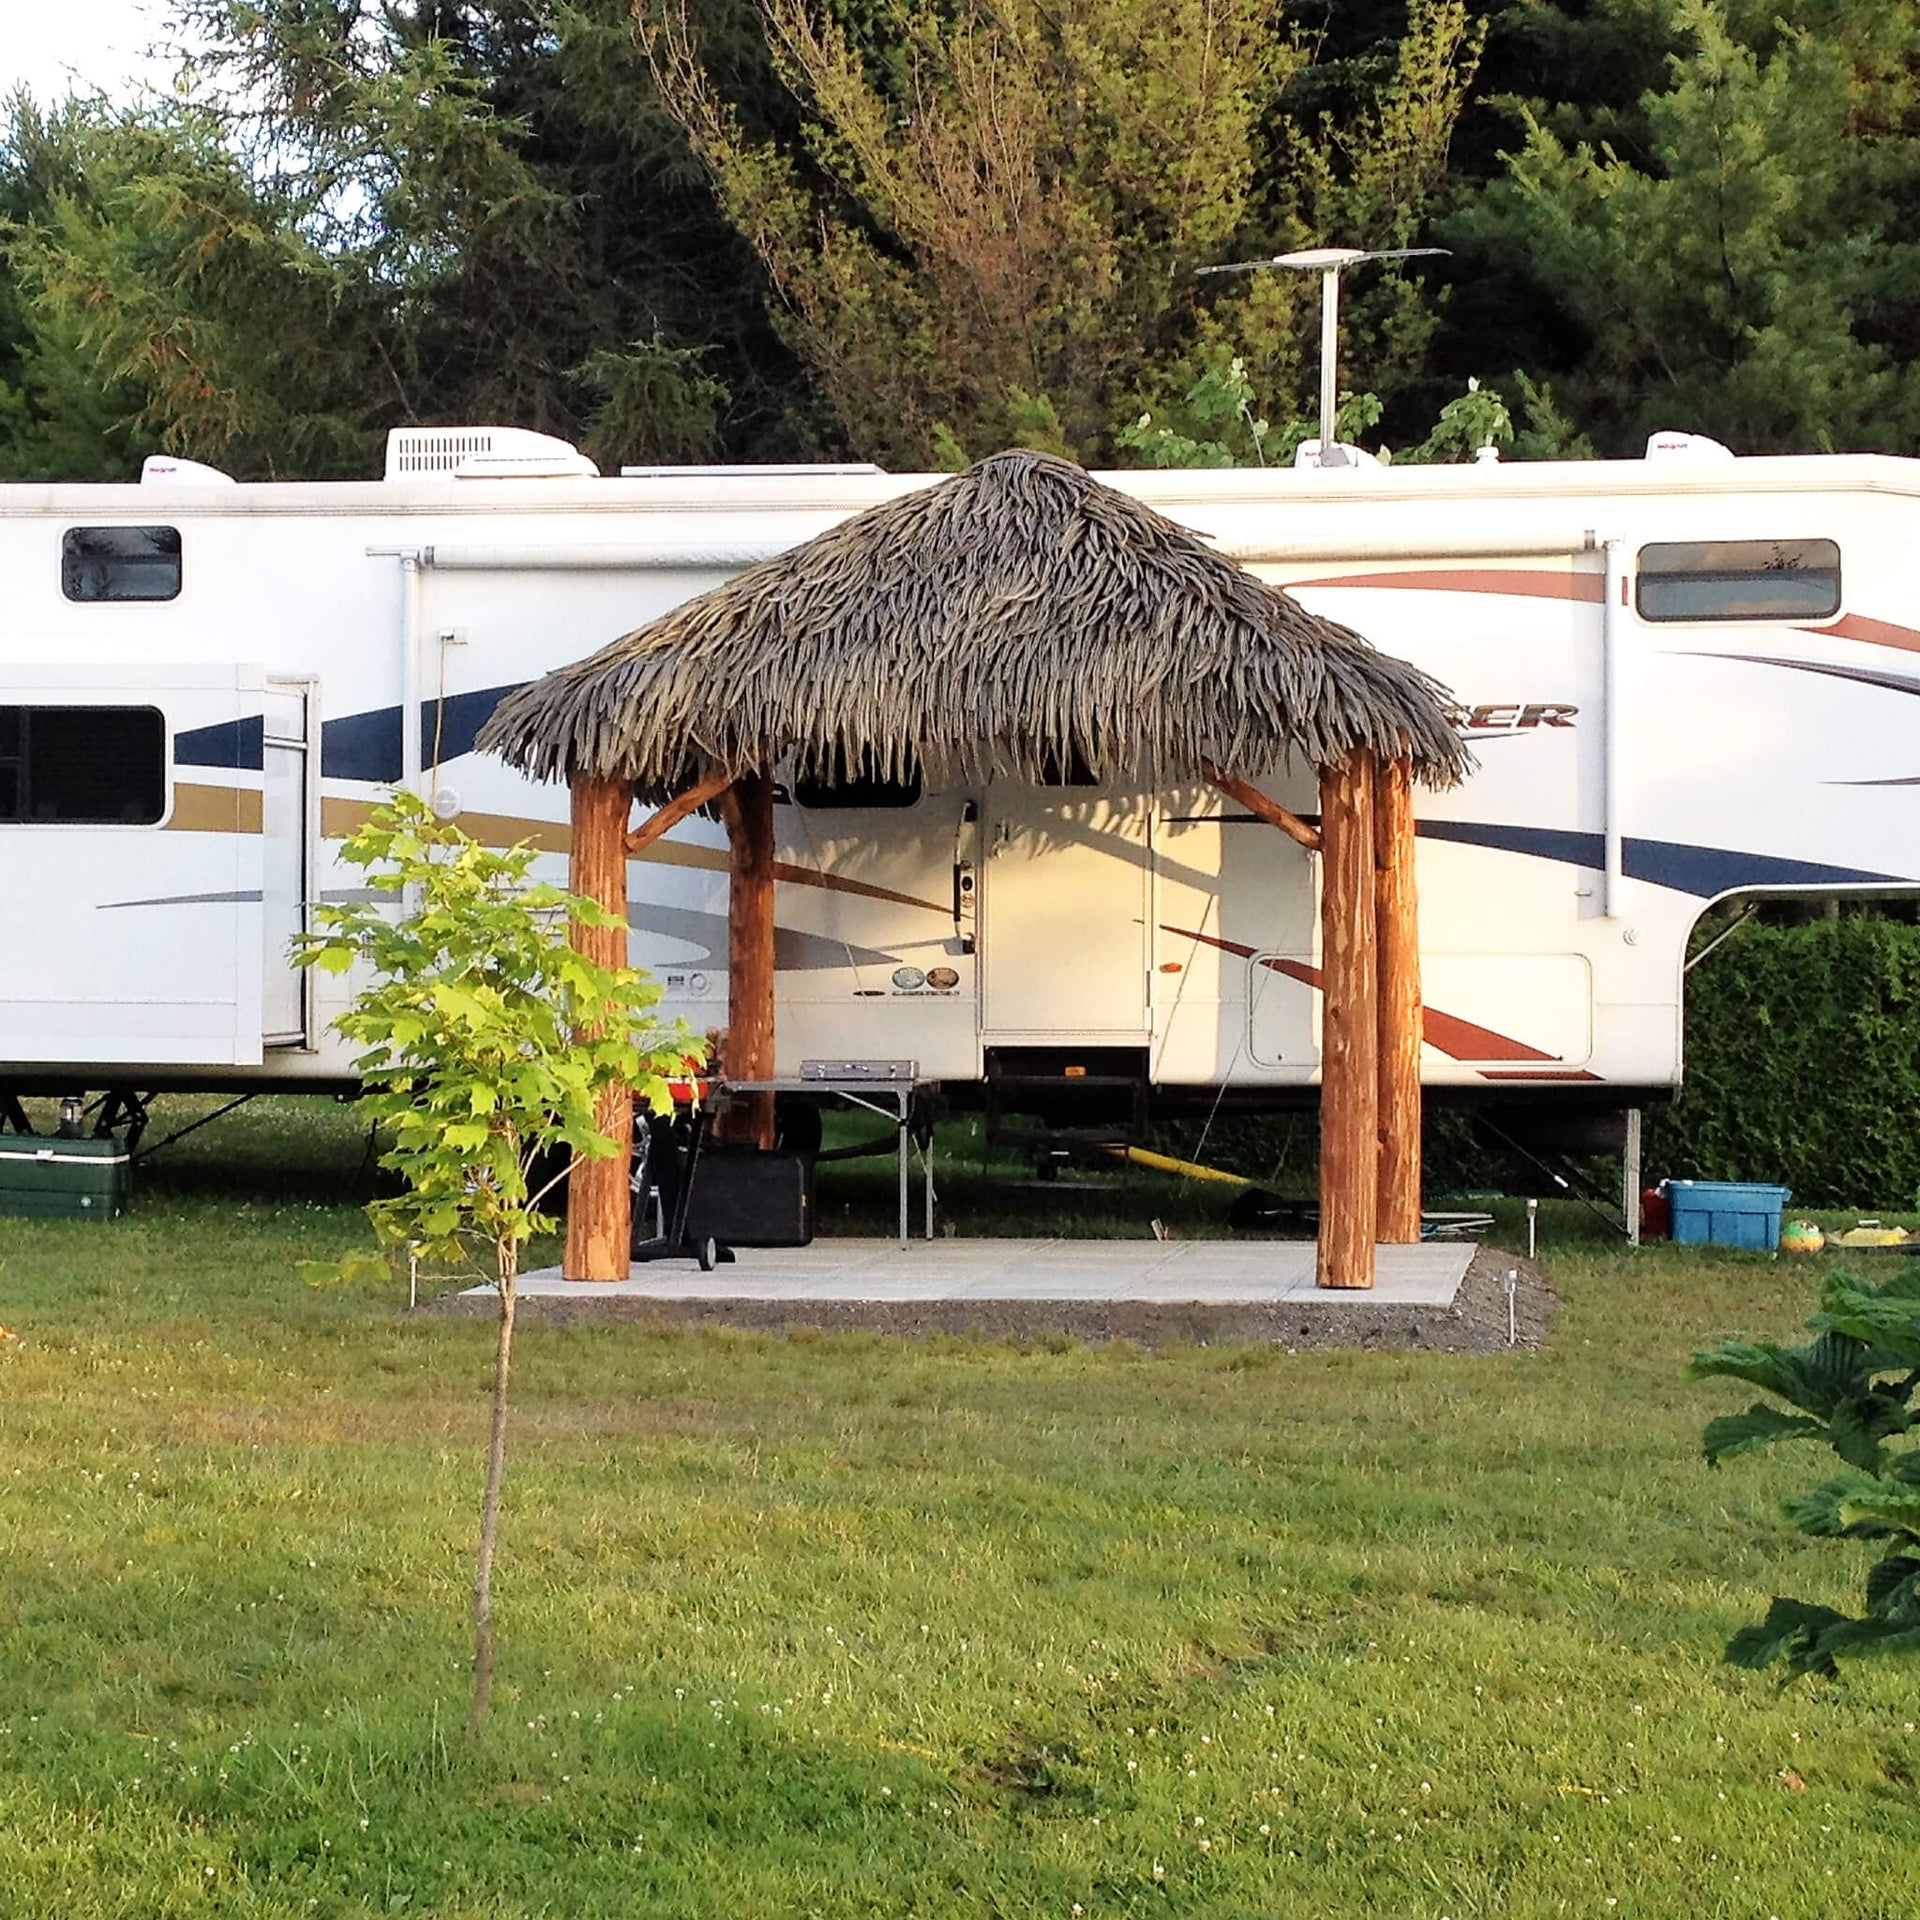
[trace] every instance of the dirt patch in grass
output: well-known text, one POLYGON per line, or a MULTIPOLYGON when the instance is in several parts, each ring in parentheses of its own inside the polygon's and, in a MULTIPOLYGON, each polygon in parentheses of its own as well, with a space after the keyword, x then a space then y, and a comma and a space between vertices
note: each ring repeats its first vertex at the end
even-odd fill
MULTIPOLYGON (((1074 1300, 859 1302, 521 1296, 519 1318, 563 1325, 621 1323, 669 1327, 716 1326, 773 1333, 801 1327, 826 1331, 857 1330, 909 1336, 944 1333, 988 1339, 1039 1340, 1062 1337, 1091 1342, 1126 1340, 1145 1346, 1260 1341, 1299 1351, 1336 1348, 1424 1350, 1479 1353, 1540 1348, 1560 1304, 1539 1264, 1499 1248, 1478 1248, 1450 1308, 1354 1302, 1290 1307, 1280 1303, 1217 1304, 1074 1300), (1506 1278, 1511 1271, 1516 1279, 1511 1338, 1506 1278)), ((420 1313, 490 1317, 496 1312, 491 1296, 452 1295, 421 1306, 420 1313)))

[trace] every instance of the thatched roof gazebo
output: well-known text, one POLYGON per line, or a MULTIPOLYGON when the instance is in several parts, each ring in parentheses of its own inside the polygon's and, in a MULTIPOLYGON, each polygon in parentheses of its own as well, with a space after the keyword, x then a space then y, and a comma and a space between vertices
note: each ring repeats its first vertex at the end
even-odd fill
MULTIPOLYGON (((625 916, 627 858, 702 806, 718 804, 731 843, 728 1069, 737 1079, 767 1079, 773 1072, 773 777, 857 768, 888 778, 917 766, 929 781, 1041 777, 1069 764, 1152 787, 1201 777, 1324 857, 1321 1284, 1370 1286, 1375 1239, 1416 1240, 1419 1228, 1419 990, 1413 890, 1412 783, 1451 784, 1466 764, 1443 688, 1212 551, 1197 537, 1066 461, 1018 450, 866 511, 508 697, 478 741, 533 777, 568 779, 573 792, 573 886, 625 916), (1315 830, 1251 784, 1291 757, 1320 771, 1323 820, 1315 830), (658 808, 640 829, 628 830, 635 797, 658 808)), ((580 1279, 625 1276, 627 1183, 618 1159, 576 1166, 565 1272, 580 1279)), ((582 944, 625 959, 619 928, 575 930, 582 944)), ((751 1115, 750 1132, 770 1128, 770 1105, 751 1115)))

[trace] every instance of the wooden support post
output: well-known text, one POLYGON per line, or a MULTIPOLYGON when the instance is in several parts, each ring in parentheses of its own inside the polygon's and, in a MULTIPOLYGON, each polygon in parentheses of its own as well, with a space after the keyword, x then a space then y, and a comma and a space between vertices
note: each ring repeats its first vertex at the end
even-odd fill
POLYGON ((1378 764, 1374 792, 1375 899, 1378 951, 1378 1240, 1385 1244, 1416 1244, 1421 1236, 1421 1058, 1422 1014, 1415 872, 1415 837, 1410 759, 1397 757, 1378 764))
MULTIPOLYGON (((773 779, 766 770, 739 776, 720 801, 730 843, 728 1027, 724 1047, 725 1072, 730 1079, 769 1079, 775 1071, 775 904, 773 779)), ((774 1097, 770 1094, 755 1094, 733 1104, 718 1128, 723 1138, 772 1147, 774 1132, 774 1097)))
MULTIPOLYGON (((630 1155, 633 1121, 631 1089, 615 1085, 604 1094, 598 1112, 599 1130, 615 1141, 619 1151, 605 1158, 574 1158, 569 1177, 563 1275, 571 1281, 615 1281, 627 1279, 630 1269, 630 1155)), ((570 935, 576 949, 604 966, 625 965, 628 959, 626 838, 632 791, 628 782, 575 780, 571 794, 572 832, 570 890, 595 900, 619 919, 615 927, 591 927, 575 922, 570 935)))
POLYGON ((1378 1128, 1376 921, 1374 895, 1373 756, 1357 750, 1344 765, 1321 771, 1323 1015, 1321 1061, 1320 1210, 1316 1282, 1324 1289, 1366 1289, 1373 1285, 1377 1214, 1378 1128))

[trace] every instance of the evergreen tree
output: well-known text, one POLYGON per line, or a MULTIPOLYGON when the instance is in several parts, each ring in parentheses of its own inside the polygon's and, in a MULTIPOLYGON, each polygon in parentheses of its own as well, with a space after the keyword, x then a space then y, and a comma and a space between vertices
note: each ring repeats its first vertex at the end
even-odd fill
POLYGON ((1607 453, 1636 453, 1646 432, 1668 425, 1701 429, 1746 452, 1864 449, 1911 451, 1920 432, 1920 387, 1912 370, 1920 276, 1913 209, 1920 204, 1920 151, 1914 109, 1920 9, 1907 0, 1871 7, 1819 0, 1792 5, 1618 0, 1611 19, 1638 18, 1649 44, 1672 37, 1663 86, 1639 101, 1640 133, 1628 144, 1573 125, 1573 116, 1537 103, 1523 110, 1524 141, 1505 168, 1445 229, 1490 287, 1518 290, 1504 344, 1607 453))
MULTIPOLYGON (((97 468, 30 429, 58 410, 26 392, 61 369, 87 383, 113 446, 160 443, 247 474, 367 472, 393 424, 500 418, 578 439, 603 462, 806 455, 822 429, 802 376, 769 328, 754 262, 720 216, 676 129, 656 108, 622 0, 454 5, 445 0, 181 0, 193 57, 181 96, 115 113, 97 103, 16 122, 0 187, 12 181, 5 259, 32 371, 0 361, 0 430, 15 429, 3 459, 16 470, 77 473, 97 468)), ((731 0, 713 0, 719 38, 731 0)))

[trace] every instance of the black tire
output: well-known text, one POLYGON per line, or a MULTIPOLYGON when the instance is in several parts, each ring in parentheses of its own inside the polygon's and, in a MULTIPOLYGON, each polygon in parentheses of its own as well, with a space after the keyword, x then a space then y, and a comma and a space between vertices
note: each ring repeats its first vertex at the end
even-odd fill
POLYGON ((698 1242, 696 1256, 699 1268, 705 1274, 713 1271, 717 1263, 717 1246, 713 1237, 708 1236, 698 1242))

